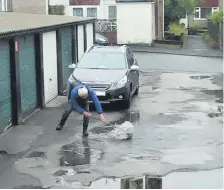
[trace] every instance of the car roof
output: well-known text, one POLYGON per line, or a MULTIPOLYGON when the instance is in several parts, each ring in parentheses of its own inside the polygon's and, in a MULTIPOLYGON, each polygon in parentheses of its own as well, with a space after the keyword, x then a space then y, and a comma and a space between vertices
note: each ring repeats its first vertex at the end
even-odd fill
POLYGON ((120 46, 106 46, 94 45, 96 46, 92 46, 87 52, 108 52, 121 53, 125 53, 127 46, 124 45, 120 46))

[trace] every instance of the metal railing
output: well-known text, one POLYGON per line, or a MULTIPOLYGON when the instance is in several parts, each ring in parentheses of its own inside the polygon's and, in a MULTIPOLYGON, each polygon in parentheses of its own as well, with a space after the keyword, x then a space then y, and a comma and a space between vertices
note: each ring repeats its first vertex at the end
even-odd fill
POLYGON ((96 31, 97 32, 116 32, 117 30, 117 23, 116 19, 112 20, 106 19, 100 19, 96 20, 96 25, 95 23, 96 31))

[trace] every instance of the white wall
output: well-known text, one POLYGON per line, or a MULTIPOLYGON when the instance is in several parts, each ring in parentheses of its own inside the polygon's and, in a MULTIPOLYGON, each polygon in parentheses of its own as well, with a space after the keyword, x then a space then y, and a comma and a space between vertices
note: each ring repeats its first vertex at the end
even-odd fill
POLYGON ((180 21, 180 25, 181 23, 185 24, 186 29, 188 26, 188 21, 187 17, 185 18, 181 18, 180 21))
POLYGON ((129 2, 131 3, 117 3, 117 43, 119 44, 140 43, 151 44, 153 40, 153 35, 154 35, 152 31, 153 23, 153 19, 156 19, 155 18, 155 13, 153 18, 152 14, 152 10, 154 3, 152 2, 141 2, 137 3, 137 2, 133 3, 129 2), (135 11, 138 10, 140 11, 135 11))
POLYGON ((93 40, 93 23, 90 23, 86 25, 86 29, 87 39, 87 49, 91 47, 91 45, 92 47, 94 43, 93 40))
POLYGON ((69 5, 69 0, 49 0, 49 4, 52 5, 69 5))
POLYGON ((78 61, 84 53, 84 31, 83 33, 84 29, 83 25, 78 25, 78 61))

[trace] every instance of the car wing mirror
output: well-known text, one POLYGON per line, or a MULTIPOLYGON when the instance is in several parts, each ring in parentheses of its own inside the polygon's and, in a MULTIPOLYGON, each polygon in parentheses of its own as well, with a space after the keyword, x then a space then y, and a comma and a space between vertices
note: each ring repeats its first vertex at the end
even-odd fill
POLYGON ((72 65, 71 63, 68 67, 72 69, 75 69, 77 65, 74 63, 72 65))
POLYGON ((139 69, 140 68, 136 65, 132 65, 131 68, 132 71, 138 71, 139 69))

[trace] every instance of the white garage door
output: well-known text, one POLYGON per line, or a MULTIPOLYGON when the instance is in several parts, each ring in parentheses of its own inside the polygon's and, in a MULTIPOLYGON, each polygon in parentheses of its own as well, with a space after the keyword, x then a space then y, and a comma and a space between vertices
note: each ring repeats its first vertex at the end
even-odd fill
POLYGON ((84 29, 83 25, 78 25, 78 59, 80 59, 84 52, 84 29))
POLYGON ((91 47, 93 44, 93 23, 90 23, 86 25, 87 40, 87 49, 91 47))
POLYGON ((54 31, 50 32, 43 33, 43 57, 44 77, 44 81, 45 99, 45 103, 47 103, 57 96, 58 94, 58 87, 57 68, 57 55, 56 36, 56 32, 54 31))

